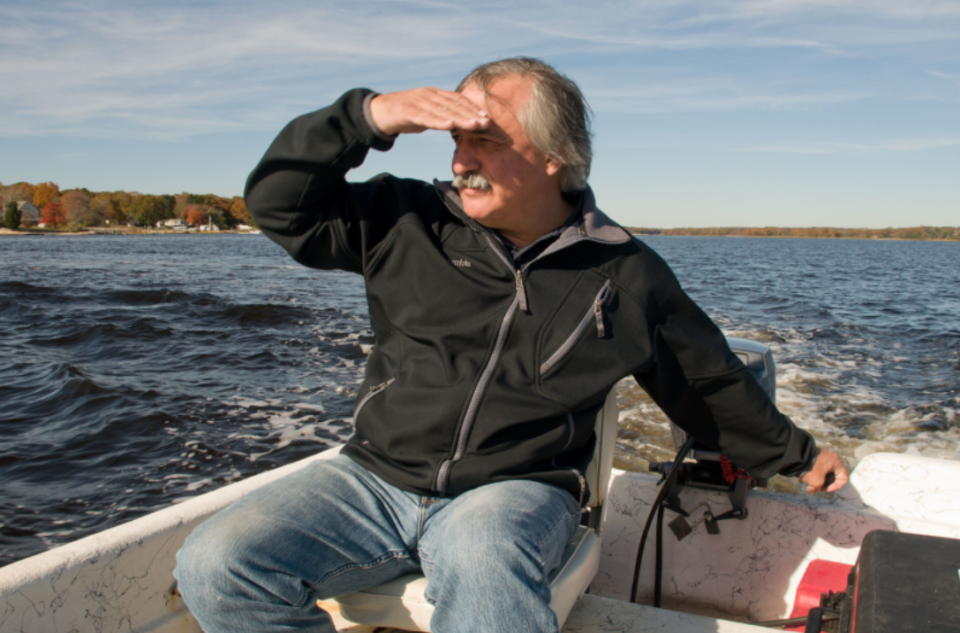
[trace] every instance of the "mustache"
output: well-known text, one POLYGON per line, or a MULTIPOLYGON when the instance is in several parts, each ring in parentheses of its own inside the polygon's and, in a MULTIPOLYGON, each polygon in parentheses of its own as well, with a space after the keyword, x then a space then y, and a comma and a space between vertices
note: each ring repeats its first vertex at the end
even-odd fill
POLYGON ((457 189, 470 188, 479 189, 483 191, 490 191, 492 188, 488 180, 483 176, 478 173, 471 173, 466 175, 456 175, 452 182, 452 186, 457 189))

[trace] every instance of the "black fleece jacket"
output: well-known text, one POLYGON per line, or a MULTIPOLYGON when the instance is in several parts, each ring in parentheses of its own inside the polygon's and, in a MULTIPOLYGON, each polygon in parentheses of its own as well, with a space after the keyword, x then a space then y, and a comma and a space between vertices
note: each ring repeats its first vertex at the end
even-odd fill
POLYGON ((718 327, 688 298, 664 260, 597 209, 589 188, 580 195, 581 221, 565 230, 541 255, 518 270, 491 232, 464 215, 456 190, 446 184, 403 179, 384 174, 363 183, 347 183, 345 174, 362 163, 369 149, 388 150, 393 144, 372 130, 363 115, 364 90, 353 90, 327 108, 297 118, 284 128, 248 179, 245 199, 260 228, 304 266, 355 272, 364 276, 376 345, 370 355, 355 411, 356 432, 344 449, 345 454, 395 486, 424 495, 452 495, 490 482, 520 478, 560 485, 582 500, 584 492, 578 472, 590 459, 594 447, 593 418, 609 390, 624 376, 632 375, 674 422, 756 476, 798 475, 813 457, 814 440, 780 413, 730 349, 718 327))

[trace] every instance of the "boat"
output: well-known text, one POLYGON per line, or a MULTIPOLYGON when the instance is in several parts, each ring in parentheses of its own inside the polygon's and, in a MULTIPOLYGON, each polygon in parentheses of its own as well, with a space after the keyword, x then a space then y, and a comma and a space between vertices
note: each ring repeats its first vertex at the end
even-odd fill
MULTIPOLYGON (((615 436, 596 451, 605 493, 582 531, 593 549, 580 548, 581 568, 590 571, 582 587, 572 595, 562 619, 564 633, 625 632, 756 633, 772 629, 756 624, 808 613, 809 593, 820 594, 827 586, 810 579, 826 567, 835 571, 832 589, 843 589, 869 535, 921 535, 960 549, 960 462, 904 454, 876 453, 866 456, 852 472, 849 484, 837 494, 802 496, 765 490, 739 476, 729 486, 696 476, 697 464, 729 470, 729 466, 700 448, 690 453, 695 461, 678 460, 655 467, 661 472, 639 473, 610 468, 615 436), (645 541, 643 563, 636 576, 635 562, 642 536, 659 505, 669 513, 670 529, 660 538, 645 541), (658 607, 652 606, 659 583, 663 587, 658 607), (690 464, 687 478, 678 473, 690 464)), ((178 593, 173 574, 176 553, 194 526, 250 491, 338 452, 334 449, 184 501, 128 523, 0 568, 0 633, 124 632, 151 633, 187 633, 201 630, 178 593)), ((324 603, 339 630, 354 633, 400 630, 394 623, 376 621, 376 612, 349 598, 324 603)), ((768 349, 757 343, 731 339, 731 345, 761 384, 773 394, 775 369, 768 349)), ((415 590, 416 578, 400 582, 400 595, 415 590)), ((614 394, 605 408, 607 418, 618 418, 614 394)), ((413 625, 424 616, 401 612, 413 625)), ((959 605, 960 591, 947 592, 948 598, 959 605)), ((945 564, 960 568, 960 559, 945 564)))

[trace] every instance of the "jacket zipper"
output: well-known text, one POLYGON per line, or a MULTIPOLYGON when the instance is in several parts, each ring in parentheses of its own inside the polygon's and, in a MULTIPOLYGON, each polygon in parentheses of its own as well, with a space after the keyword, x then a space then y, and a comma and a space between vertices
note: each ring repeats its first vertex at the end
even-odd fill
MULTIPOLYGON (((556 463, 556 456, 552 461, 553 466, 560 469, 569 471, 576 475, 578 479, 580 487, 579 507, 583 509, 587 487, 587 483, 583 474, 575 468, 571 467, 565 467, 561 466, 556 463)), ((567 443, 559 453, 561 454, 568 449, 574 439, 575 426, 572 414, 567 413, 568 438, 567 443)))
POLYGON ((568 354, 593 322, 596 324, 598 337, 602 339, 605 335, 605 327, 603 311, 603 306, 609 298, 612 292, 612 282, 608 279, 597 295, 593 303, 583 316, 575 329, 559 348, 555 351, 541 364, 540 371, 541 375, 546 374, 568 354))
POLYGON ((391 384, 395 381, 396 378, 393 378, 372 387, 364 397, 359 400, 354 410, 353 419, 356 420, 360 412, 370 399, 382 392, 391 384))
POLYGON ((519 308, 525 313, 529 313, 525 288, 522 275, 522 272, 519 268, 515 270, 516 286, 517 295, 519 302, 519 308))
MULTIPOLYGON (((443 203, 470 228, 476 233, 483 235, 495 253, 515 275, 517 294, 501 324, 493 353, 481 373, 481 377, 470 398, 470 404, 458 431, 456 451, 452 457, 441 464, 435 483, 435 489, 439 495, 443 495, 446 487, 449 470, 455 462, 462 459, 469 434, 478 412, 479 402, 483 392, 502 351, 510 324, 518 307, 525 312, 529 312, 526 292, 522 272, 545 256, 554 252, 549 248, 522 268, 517 268, 495 243, 488 233, 470 225, 459 205, 448 200, 438 187, 437 193, 443 203)), ((544 367, 551 363, 556 364, 569 350, 573 346, 589 325, 591 316, 596 320, 599 335, 602 339, 605 335, 602 307, 609 297, 612 282, 608 280, 598 295, 593 305, 578 325, 576 333, 541 366, 541 374, 545 372, 544 367)), ((574 468, 557 466, 554 459, 555 467, 571 471, 577 475, 581 488, 580 505, 582 509, 587 487, 585 476, 574 468)), ((573 438, 573 422, 572 415, 568 414, 568 423, 571 429, 567 447, 573 438)), ((587 236, 581 225, 582 240, 598 241, 587 236)), ((565 249, 581 240, 564 245, 565 249)))
POLYGON ((514 266, 510 261, 494 244, 490 236, 484 234, 494 251, 515 275, 517 293, 501 322, 493 352, 481 372, 479 380, 470 397, 468 408, 460 425, 454 455, 441 464, 435 483, 435 490, 441 496, 445 493, 449 471, 453 464, 462 459, 472 427, 478 413, 480 402, 503 349, 510 326, 518 308, 526 310, 527 304, 525 290, 523 286, 522 271, 514 266))
POLYGON ((485 233, 484 237, 490 245, 492 249, 510 270, 514 273, 516 290, 519 307, 524 313, 529 313, 527 295, 523 278, 523 270, 533 263, 532 261, 528 263, 526 267, 517 268, 511 260, 506 256, 490 236, 491 235, 485 233))

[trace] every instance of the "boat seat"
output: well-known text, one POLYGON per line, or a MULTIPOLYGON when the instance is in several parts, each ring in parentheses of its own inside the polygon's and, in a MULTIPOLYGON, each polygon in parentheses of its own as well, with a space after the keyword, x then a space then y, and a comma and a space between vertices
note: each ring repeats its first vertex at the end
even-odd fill
MULTIPOLYGON (((585 476, 589 485, 590 497, 585 505, 588 510, 586 525, 579 526, 564 550, 560 563, 550 576, 551 600, 550 605, 562 627, 577 600, 584 594, 598 571, 601 546, 600 526, 602 522, 603 502, 608 486, 612 467, 618 417, 615 388, 607 396, 604 404, 598 412, 595 426, 597 445, 585 476)), ((350 621, 369 626, 398 628, 402 630, 428 632, 434 608, 425 597, 427 579, 421 574, 410 574, 383 584, 336 598, 341 616, 350 621)))

